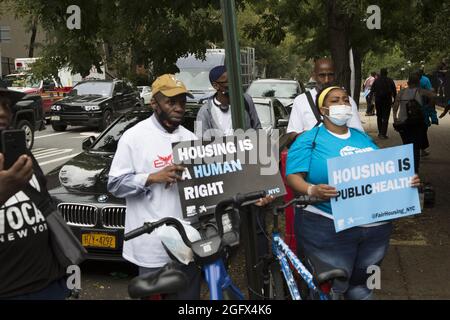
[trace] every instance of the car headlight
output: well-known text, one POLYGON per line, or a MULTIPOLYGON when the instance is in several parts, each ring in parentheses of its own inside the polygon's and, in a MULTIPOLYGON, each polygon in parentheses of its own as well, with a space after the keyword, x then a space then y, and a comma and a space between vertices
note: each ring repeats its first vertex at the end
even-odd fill
POLYGON ((100 106, 84 106, 84 109, 87 111, 96 111, 100 110, 100 106))
POLYGON ((52 107, 51 105, 51 110, 56 111, 60 111, 61 110, 61 106, 59 105, 53 105, 52 107))

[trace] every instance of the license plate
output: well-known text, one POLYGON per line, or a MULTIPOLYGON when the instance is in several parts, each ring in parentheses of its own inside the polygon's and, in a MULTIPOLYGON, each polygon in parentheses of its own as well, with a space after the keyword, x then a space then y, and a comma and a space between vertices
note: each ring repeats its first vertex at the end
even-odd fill
POLYGON ((116 247, 116 236, 112 235, 105 234, 99 233, 85 233, 87 234, 82 234, 82 245, 85 247, 109 248, 115 249, 116 247))
POLYGON ((51 120, 54 121, 60 121, 60 116, 51 116, 51 120))

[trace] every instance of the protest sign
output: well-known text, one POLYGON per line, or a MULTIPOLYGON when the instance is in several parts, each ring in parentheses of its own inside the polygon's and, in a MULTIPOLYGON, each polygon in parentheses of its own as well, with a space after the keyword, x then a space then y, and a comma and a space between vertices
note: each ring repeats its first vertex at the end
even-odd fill
POLYGON ((410 186, 411 179, 414 175, 414 161, 412 144, 395 147, 330 159, 328 159, 328 177, 330 185, 336 187, 339 195, 331 200, 331 204, 335 226, 337 232, 353 227, 417 214, 421 212, 418 189, 410 186))
POLYGON ((216 138, 212 143, 199 141, 187 141, 173 144, 174 163, 182 165, 186 168, 182 175, 183 181, 177 182, 184 219, 189 219, 199 215, 213 213, 217 203, 224 199, 232 197, 238 193, 242 194, 264 190, 267 194, 275 197, 282 196, 286 193, 282 179, 278 169, 278 158, 272 151, 273 149, 260 139, 261 135, 253 137, 238 135, 216 138), (265 166, 274 166, 275 170, 264 171, 265 166))

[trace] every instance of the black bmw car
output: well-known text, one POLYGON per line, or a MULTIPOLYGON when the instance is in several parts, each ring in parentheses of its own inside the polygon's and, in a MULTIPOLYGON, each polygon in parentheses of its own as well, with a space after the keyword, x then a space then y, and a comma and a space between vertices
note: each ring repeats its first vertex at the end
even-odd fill
POLYGON ((100 131, 104 130, 117 117, 129 111, 143 106, 139 93, 135 88, 125 81, 121 80, 87 80, 77 84, 68 95, 51 106, 51 115, 50 119, 52 127, 55 131, 65 131, 68 125, 96 127, 100 131))
MULTIPOLYGON (((59 211, 79 239, 83 246, 87 248, 89 255, 88 259, 107 260, 122 260, 122 248, 126 211, 125 200, 116 198, 107 192, 107 181, 111 163, 119 141, 124 132, 139 122, 148 118, 152 112, 148 110, 131 111, 119 117, 103 132, 97 138, 89 137, 83 143, 83 152, 66 163, 47 174, 49 192, 55 200, 59 211)), ((193 130, 197 107, 187 108, 183 125, 190 130, 193 130)))

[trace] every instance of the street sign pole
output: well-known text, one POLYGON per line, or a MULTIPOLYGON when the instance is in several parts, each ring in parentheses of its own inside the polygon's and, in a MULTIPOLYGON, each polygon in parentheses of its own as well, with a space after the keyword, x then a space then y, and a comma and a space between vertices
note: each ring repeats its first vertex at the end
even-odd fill
MULTIPOLYGON (((233 126, 234 129, 245 129, 245 109, 243 95, 241 75, 240 50, 237 33, 235 9, 235 0, 221 0, 221 5, 223 20, 223 30, 226 55, 226 63, 231 107, 233 126)), ((249 299, 254 300, 259 299, 262 292, 261 287, 261 276, 259 271, 258 260, 256 230, 256 225, 255 208, 247 208, 241 211, 241 230, 242 230, 240 238, 245 250, 247 276, 249 291, 249 299)))

